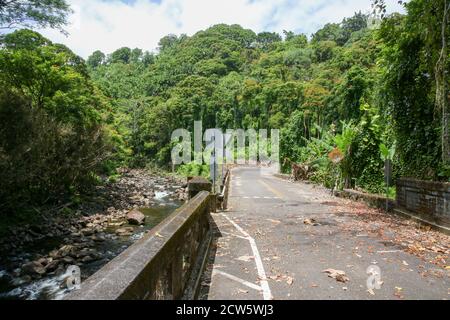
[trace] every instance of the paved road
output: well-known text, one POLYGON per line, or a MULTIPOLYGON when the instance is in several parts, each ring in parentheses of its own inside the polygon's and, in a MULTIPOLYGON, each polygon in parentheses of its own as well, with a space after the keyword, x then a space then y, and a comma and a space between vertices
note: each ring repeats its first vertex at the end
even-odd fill
POLYGON ((330 196, 324 189, 305 184, 294 183, 274 177, 268 169, 248 168, 233 169, 229 203, 231 208, 226 212, 213 214, 217 236, 202 283, 201 298, 214 300, 255 299, 314 299, 448 299, 450 284, 448 272, 442 276, 443 269, 428 263, 406 252, 400 246, 385 242, 376 236, 343 231, 341 225, 359 218, 335 212, 336 204, 341 200, 330 196), (373 295, 367 291, 367 268, 372 265, 380 268, 382 285, 379 290, 375 289, 373 295), (350 280, 344 283, 329 277, 323 271, 330 268, 344 271, 350 280), (314 219, 320 224, 315 226, 306 224, 307 219, 314 219), (438 276, 423 276, 423 270, 438 276))

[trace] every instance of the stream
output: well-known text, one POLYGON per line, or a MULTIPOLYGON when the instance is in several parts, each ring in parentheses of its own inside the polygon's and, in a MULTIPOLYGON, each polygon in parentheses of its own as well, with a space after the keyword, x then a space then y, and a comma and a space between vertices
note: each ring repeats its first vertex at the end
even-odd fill
MULTIPOLYGON (((108 228, 102 233, 102 242, 96 242, 91 246, 89 250, 95 250, 96 254, 101 258, 94 261, 83 263, 75 263, 81 268, 81 277, 83 281, 96 272, 135 242, 143 237, 147 231, 153 228, 161 222, 169 215, 184 203, 170 196, 173 190, 167 191, 156 191, 154 198, 156 203, 148 208, 143 208, 139 210, 146 216, 145 224, 138 227, 134 226, 133 231, 130 235, 122 236, 118 236, 116 232, 119 228, 130 227, 128 224, 108 228)), ((50 274, 38 279, 23 283, 20 278, 6 271, 11 269, 8 263, 14 263, 19 257, 14 257, 0 263, 0 300, 59 300, 69 293, 69 290, 63 286, 68 274, 50 274)), ((37 241, 24 248, 21 259, 32 259, 36 256, 45 254, 53 250, 60 248, 64 242, 64 238, 53 237, 37 241)))

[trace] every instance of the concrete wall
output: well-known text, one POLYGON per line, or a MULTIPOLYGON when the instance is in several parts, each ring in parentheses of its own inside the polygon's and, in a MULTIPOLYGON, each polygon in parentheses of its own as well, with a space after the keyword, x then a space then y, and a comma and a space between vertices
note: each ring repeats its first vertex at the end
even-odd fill
POLYGON ((385 210, 391 211, 395 206, 395 202, 393 199, 389 199, 385 196, 381 195, 365 193, 358 191, 350 189, 346 189, 342 190, 336 190, 335 193, 336 196, 353 200, 358 201, 363 201, 369 205, 369 206, 385 210))
POLYGON ((399 179, 397 182, 397 204, 398 206, 418 215, 423 218, 432 222, 442 225, 450 225, 450 183, 446 183, 423 181, 411 179, 399 179))
POLYGON ((210 205, 210 192, 203 191, 198 194, 186 204, 177 210, 142 239, 131 246, 83 283, 80 289, 67 296, 66 300, 117 300, 121 299, 132 300, 156 300, 189 299, 195 298, 195 288, 210 245, 212 234, 209 221, 210 205))

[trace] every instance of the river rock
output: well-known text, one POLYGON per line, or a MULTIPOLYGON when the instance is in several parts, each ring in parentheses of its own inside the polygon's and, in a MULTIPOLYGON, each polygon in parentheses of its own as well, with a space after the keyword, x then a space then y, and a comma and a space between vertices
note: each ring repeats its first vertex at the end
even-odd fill
POLYGON ((94 249, 85 248, 83 249, 77 253, 76 257, 80 259, 81 258, 83 258, 87 256, 97 256, 98 254, 96 250, 94 249))
POLYGON ((65 257, 74 254, 75 248, 74 246, 70 245, 66 245, 62 247, 58 250, 58 256, 65 257))
POLYGON ((124 225, 127 223, 124 221, 120 221, 122 222, 118 222, 110 223, 109 226, 114 227, 119 227, 124 225))
POLYGON ((30 262, 22 266, 22 273, 25 275, 42 275, 46 273, 45 267, 37 261, 32 261, 34 262, 30 262))
POLYGON ((145 215, 139 211, 137 210, 131 210, 127 215, 127 219, 129 223, 129 224, 136 225, 140 225, 144 224, 145 220, 145 215))
POLYGON ((97 234, 99 235, 95 235, 90 238, 95 242, 104 242, 106 240, 103 234, 97 234))
POLYGON ((41 265, 45 267, 50 261, 51 263, 51 257, 49 261, 47 258, 41 258, 36 261, 41 265))
POLYGON ((66 269, 63 264, 60 264, 56 270, 55 273, 55 275, 60 276, 66 273, 66 269))
POLYGON ((82 229, 81 232, 84 236, 92 236, 95 232, 96 231, 90 228, 92 227, 87 227, 89 228, 82 229))
POLYGON ((45 270, 48 272, 52 272, 56 271, 56 270, 58 267, 60 263, 60 261, 58 260, 54 260, 52 261, 46 265, 45 270))
POLYGON ((73 257, 67 256, 63 258, 62 261, 67 264, 72 264, 76 261, 72 258, 73 257))
POLYGON ((95 261, 95 258, 89 255, 86 256, 81 259, 82 264, 83 263, 89 263, 95 261))
POLYGON ((130 227, 125 227, 127 228, 121 228, 116 230, 116 234, 119 236, 128 236, 132 235, 132 234, 134 230, 134 229, 130 227))

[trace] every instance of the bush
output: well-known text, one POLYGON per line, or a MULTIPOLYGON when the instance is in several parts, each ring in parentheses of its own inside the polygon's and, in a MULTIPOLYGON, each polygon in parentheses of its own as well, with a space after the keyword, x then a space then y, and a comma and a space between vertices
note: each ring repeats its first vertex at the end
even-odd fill
POLYGON ((183 176, 188 177, 198 176, 202 176, 209 179, 210 175, 209 165, 201 165, 194 163, 190 163, 181 166, 178 168, 177 173, 183 176))
POLYGON ((80 126, 61 123, 47 115, 45 111, 31 108, 31 102, 26 98, 10 90, 1 89, 0 94, 0 121, 1 125, 0 134, 0 209, 14 212, 23 206, 30 205, 42 205, 47 203, 60 201, 70 195, 84 190, 92 184, 95 178, 95 173, 100 169, 102 162, 108 155, 108 149, 105 143, 102 129, 99 125, 89 126, 80 126))

